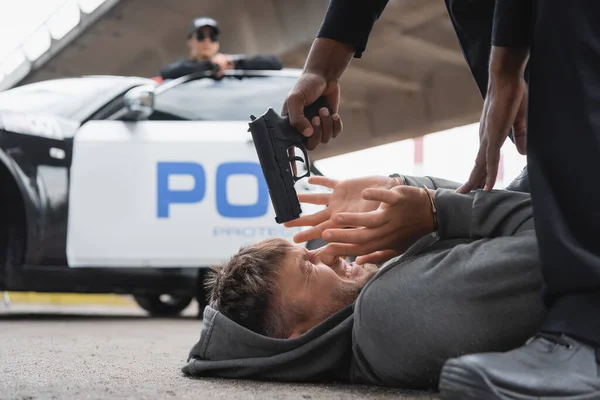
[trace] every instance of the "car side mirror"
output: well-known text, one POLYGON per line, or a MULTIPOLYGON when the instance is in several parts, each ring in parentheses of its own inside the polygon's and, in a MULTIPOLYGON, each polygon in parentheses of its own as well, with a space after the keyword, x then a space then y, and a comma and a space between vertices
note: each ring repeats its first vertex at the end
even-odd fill
POLYGON ((124 96, 124 100, 126 112, 122 119, 129 121, 138 121, 147 119, 154 112, 155 96, 155 91, 153 86, 149 85, 143 85, 129 90, 124 96))

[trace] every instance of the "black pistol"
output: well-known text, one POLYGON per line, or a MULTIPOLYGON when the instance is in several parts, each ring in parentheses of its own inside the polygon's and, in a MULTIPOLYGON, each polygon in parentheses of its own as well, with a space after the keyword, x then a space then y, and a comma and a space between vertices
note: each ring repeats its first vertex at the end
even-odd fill
MULTIPOLYGON (((269 194, 276 214, 275 221, 279 224, 298 218, 302 212, 294 186, 297 181, 310 175, 310 162, 306 148, 307 138, 290 124, 288 115, 283 117, 276 113, 273 108, 269 108, 267 112, 257 118, 252 115, 249 127, 267 185, 269 190, 269 194), (300 161, 305 163, 308 172, 298 178, 294 173, 290 162, 300 161), (290 154, 289 150, 295 147, 301 148, 304 158, 290 154)), ((321 108, 326 107, 331 114, 332 112, 324 97, 320 97, 317 101, 305 108, 304 115, 311 121, 321 108)))

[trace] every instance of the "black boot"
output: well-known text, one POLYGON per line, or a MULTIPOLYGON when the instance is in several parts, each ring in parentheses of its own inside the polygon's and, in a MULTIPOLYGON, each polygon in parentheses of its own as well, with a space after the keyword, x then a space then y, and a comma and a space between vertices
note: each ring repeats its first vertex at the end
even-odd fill
POLYGON ((568 336, 544 333, 540 333, 528 341, 524 346, 505 353, 487 353, 464 356, 448 360, 442 369, 439 386, 441 398, 445 400, 493 400, 500 399, 523 400, 534 399, 595 400, 600 399, 600 376, 599 371, 600 351, 568 336))

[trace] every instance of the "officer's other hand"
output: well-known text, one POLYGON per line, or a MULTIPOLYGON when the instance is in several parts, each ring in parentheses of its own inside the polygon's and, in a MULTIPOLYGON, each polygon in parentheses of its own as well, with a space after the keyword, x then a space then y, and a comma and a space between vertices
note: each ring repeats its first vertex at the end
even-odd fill
POLYGON ((513 131, 513 135, 517 151, 522 155, 526 155, 527 151, 526 141, 527 137, 527 115, 528 93, 528 88, 526 88, 518 110, 516 118, 514 123, 512 127, 513 131))
POLYGON ((512 127, 515 134, 515 143, 518 151, 522 154, 526 154, 526 125, 528 86, 524 79, 524 74, 529 54, 529 48, 525 46, 517 47, 500 47, 492 46, 489 64, 489 82, 480 122, 480 146, 476 157, 474 166, 467 182, 456 190, 460 193, 467 193, 472 190, 482 188, 486 191, 491 191, 496 182, 501 149, 512 127))
POLYGON ((525 153, 526 124, 525 120, 526 110, 527 85, 523 78, 517 78, 506 79, 491 85, 485 100, 480 125, 480 146, 475 160, 475 164, 466 183, 457 189, 457 193, 467 193, 473 190, 482 188, 486 191, 491 191, 495 185, 498 171, 501 149, 512 126, 515 131, 515 142, 518 150, 521 154, 525 153))
POLYGON ((288 94, 284 102, 282 110, 282 115, 289 115, 291 125, 301 132, 304 136, 309 138, 307 145, 307 150, 314 150, 321 143, 328 143, 330 139, 338 136, 342 130, 342 121, 338 111, 340 99, 340 88, 338 82, 328 82, 324 76, 319 74, 304 71, 288 94), (328 103, 333 112, 333 115, 325 108, 321 108, 318 115, 309 121, 304 114, 304 108, 315 102, 320 96, 325 96, 328 103))

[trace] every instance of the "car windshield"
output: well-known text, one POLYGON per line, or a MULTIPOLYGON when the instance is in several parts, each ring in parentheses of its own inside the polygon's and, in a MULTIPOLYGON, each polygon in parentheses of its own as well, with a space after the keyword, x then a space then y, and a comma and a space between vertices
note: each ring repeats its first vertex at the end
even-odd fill
POLYGON ((298 78, 291 76, 260 76, 258 77, 245 77, 241 78, 227 77, 221 80, 203 79, 188 82, 174 87, 162 93, 156 97, 155 106, 156 110, 174 115, 187 120, 242 121, 248 121, 251 115, 260 116, 271 107, 279 113, 286 95, 298 78))
POLYGON ((32 113, 70 119, 83 107, 103 92, 115 84, 115 79, 110 77, 86 77, 84 78, 69 78, 52 80, 34 83, 0 92, 0 110, 32 113))

